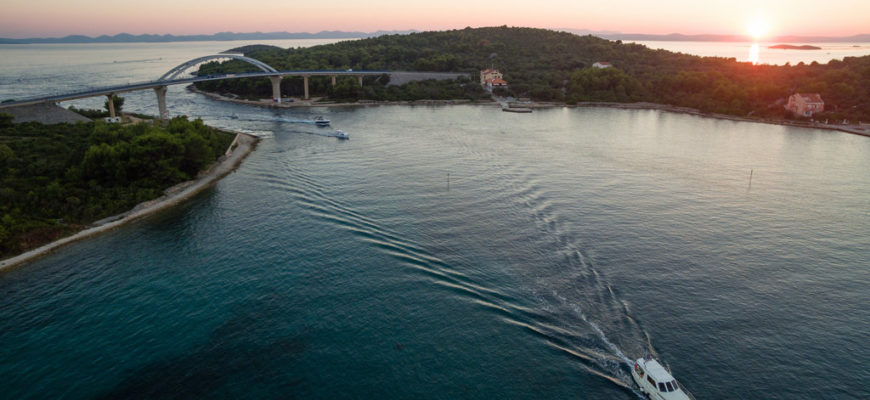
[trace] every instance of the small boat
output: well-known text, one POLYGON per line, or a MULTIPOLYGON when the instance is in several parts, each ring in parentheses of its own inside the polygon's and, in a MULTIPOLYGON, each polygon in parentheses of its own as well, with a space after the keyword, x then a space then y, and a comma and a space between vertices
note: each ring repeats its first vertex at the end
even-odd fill
POLYGON ((330 135, 339 139, 349 139, 349 134, 346 132, 342 130, 337 130, 330 135))
POLYGON ((313 118, 313 120, 316 126, 322 127, 329 126, 331 121, 322 116, 317 116, 313 118))
POLYGON ((669 371, 663 367, 660 363, 649 355, 647 355, 642 358, 637 359, 631 373, 633 379, 640 389, 649 399, 658 400, 696 400, 693 396, 673 378, 669 371))
POLYGON ((504 107, 503 106, 502 111, 506 112, 521 113, 531 113, 534 111, 530 108, 516 107, 504 107))

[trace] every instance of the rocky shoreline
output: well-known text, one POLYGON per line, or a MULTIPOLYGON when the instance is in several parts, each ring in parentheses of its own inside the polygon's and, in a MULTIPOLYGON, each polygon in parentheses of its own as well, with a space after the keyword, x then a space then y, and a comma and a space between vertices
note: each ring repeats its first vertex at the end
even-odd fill
POLYGON ((259 140, 256 136, 236 132, 236 137, 225 154, 212 166, 207 170, 200 173, 196 179, 178 184, 165 190, 164 195, 158 198, 138 204, 130 211, 94 222, 90 227, 79 232, 4 260, 0 260, 0 271, 25 262, 30 261, 52 252, 64 246, 86 238, 112 230, 145 216, 149 215, 176 205, 192 197, 213 184, 236 169, 254 148, 259 140))

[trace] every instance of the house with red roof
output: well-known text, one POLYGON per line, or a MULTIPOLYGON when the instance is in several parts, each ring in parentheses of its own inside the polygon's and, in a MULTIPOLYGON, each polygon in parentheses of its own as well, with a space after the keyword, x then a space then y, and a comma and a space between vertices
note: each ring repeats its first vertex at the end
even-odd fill
POLYGON ((807 94, 795 93, 788 98, 788 102, 785 106, 786 109, 794 114, 799 116, 810 117, 815 113, 824 111, 824 103, 819 94, 817 93, 807 94))
POLYGON ((602 69, 612 67, 612 64, 608 62, 604 61, 598 61, 600 62, 595 62, 592 66, 593 68, 597 68, 602 69))
POLYGON ((505 87, 509 85, 503 78, 503 74, 498 71, 498 70, 490 68, 480 71, 480 78, 481 84, 485 89, 490 90, 494 87, 505 87))

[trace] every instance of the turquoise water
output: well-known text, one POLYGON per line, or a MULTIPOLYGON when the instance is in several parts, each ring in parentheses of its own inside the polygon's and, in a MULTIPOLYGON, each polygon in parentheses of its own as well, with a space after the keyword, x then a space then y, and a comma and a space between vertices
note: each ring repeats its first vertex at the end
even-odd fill
MULTIPOLYGON (((709 119, 654 111, 587 108, 539 110, 531 114, 512 114, 484 106, 328 108, 307 110, 272 110, 215 102, 173 87, 169 99, 170 112, 202 116, 209 124, 257 133, 263 140, 237 171, 187 203, 0 274, 0 389, 7 398, 544 398, 633 399, 627 360, 651 351, 699 398, 788 399, 802 398, 867 399, 870 328, 870 212, 870 139, 843 133, 709 119), (322 113, 352 136, 347 142, 317 135, 318 127, 297 122, 322 113)), ((126 96, 130 111, 154 112, 153 93, 126 96)))

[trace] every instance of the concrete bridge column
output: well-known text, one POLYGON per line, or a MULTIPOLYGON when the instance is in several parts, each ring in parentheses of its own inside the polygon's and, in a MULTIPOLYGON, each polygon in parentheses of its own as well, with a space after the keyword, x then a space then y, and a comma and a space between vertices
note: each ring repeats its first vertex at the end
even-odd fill
POLYGON ((272 84, 273 100, 274 102, 281 103, 281 99, 280 84, 283 76, 268 76, 272 84))
POLYGON ((113 99, 115 94, 111 93, 107 95, 107 102, 108 106, 109 116, 113 118, 116 116, 113 99))
POLYGON ((363 85, 363 76, 361 75, 356 76, 358 77, 358 81, 361 88, 363 85))
POLYGON ((308 100, 310 98, 309 95, 309 77, 308 75, 304 75, 303 77, 304 81, 304 99, 308 100))
POLYGON ((332 87, 335 87, 336 85, 336 76, 334 75, 332 75, 331 78, 332 87))
POLYGON ((168 119, 168 112, 166 106, 166 100, 167 86, 159 86, 154 88, 154 90, 157 96, 158 107, 159 113, 159 118, 163 120, 168 119))

